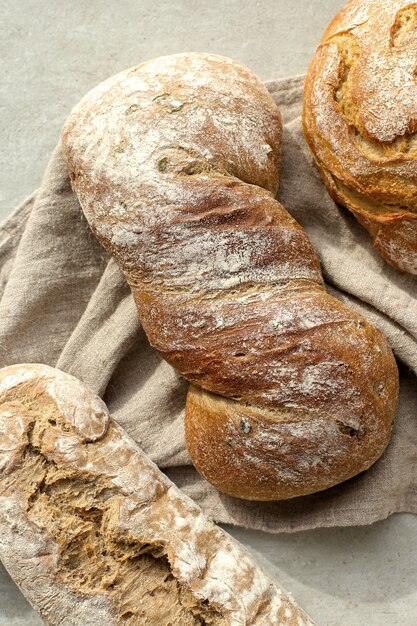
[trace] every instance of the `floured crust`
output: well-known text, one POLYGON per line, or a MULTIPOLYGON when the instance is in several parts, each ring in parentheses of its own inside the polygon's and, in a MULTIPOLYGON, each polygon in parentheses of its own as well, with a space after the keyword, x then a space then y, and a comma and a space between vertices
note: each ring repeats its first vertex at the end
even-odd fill
POLYGON ((281 499, 313 492, 353 476, 378 459, 389 440, 398 395, 398 375, 393 355, 381 333, 325 292, 319 263, 305 232, 273 197, 278 185, 281 126, 278 110, 262 84, 241 64, 212 55, 186 54, 157 59, 117 75, 91 91, 74 110, 65 125, 62 140, 72 184, 94 233, 119 263, 129 283, 149 341, 184 378, 202 390, 200 397, 191 391, 186 410, 186 443, 195 465, 207 480, 230 495, 254 499, 281 499), (253 457, 242 455, 239 445, 227 446, 224 424, 237 405, 257 420, 261 410, 265 431, 253 457), (278 414, 284 415, 290 432, 293 422, 304 420, 305 438, 311 437, 311 445, 290 434, 285 441, 270 436, 278 414), (317 445, 316 424, 322 424, 328 445, 317 445), (272 463, 267 482, 259 468, 272 463), (287 471, 297 457, 296 472, 287 471), (215 463, 219 457, 227 457, 227 463, 215 463), (273 461, 274 454, 281 459, 280 465, 273 461), (213 431, 208 437, 206 425, 213 431))
POLYGON ((13 366, 0 370, 0 558, 33 606, 49 626, 86 626, 96 624, 135 626, 195 626, 199 624, 218 626, 270 625, 313 626, 308 617, 256 567, 240 545, 206 519, 198 507, 169 481, 110 417, 104 404, 81 383, 71 376, 47 366, 30 364, 13 366))
MULTIPOLYGON (((230 346, 223 354, 223 369, 219 367, 217 377, 222 376, 223 392, 234 400, 217 397, 193 385, 187 396, 186 437, 195 466, 208 481, 215 481, 220 491, 233 495, 237 493, 247 499, 266 500, 292 498, 328 488, 370 467, 383 452, 390 438, 398 391, 398 382, 391 352, 383 336, 365 320, 327 294, 313 293, 282 302, 280 307, 266 301, 263 312, 267 320, 270 307, 274 312, 272 341, 269 335, 253 337, 254 348, 245 354, 245 349, 229 340, 230 346)), ((248 304, 245 314, 246 320, 250 319, 252 309, 248 304)), ((243 327, 251 332, 249 324, 243 327)))
POLYGON ((417 4, 404 0, 352 0, 334 19, 326 31, 310 66, 305 85, 303 121, 306 139, 314 155, 329 192, 335 200, 350 209, 374 239, 376 249, 390 263, 401 270, 417 274, 417 97, 415 74, 417 62, 417 4))

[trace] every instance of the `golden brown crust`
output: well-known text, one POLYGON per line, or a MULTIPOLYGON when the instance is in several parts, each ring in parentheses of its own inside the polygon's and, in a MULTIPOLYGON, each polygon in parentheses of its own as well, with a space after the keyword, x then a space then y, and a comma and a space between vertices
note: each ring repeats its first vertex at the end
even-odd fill
POLYGON ((215 396, 193 386, 188 393, 185 425, 187 445, 197 469, 221 491, 249 499, 268 500, 290 498, 326 489, 370 467, 383 453, 391 435, 391 416, 395 414, 398 385, 394 360, 383 336, 365 320, 327 294, 318 293, 282 302, 277 320, 286 320, 285 333, 275 335, 273 346, 259 333, 257 351, 252 359, 234 358, 233 343, 223 344, 223 367, 216 370, 224 375, 222 393, 233 400, 215 396), (302 324, 293 313, 297 309, 303 314, 302 324))
POLYGON ((71 115, 63 130, 63 146, 74 188, 96 236, 120 264, 130 285, 149 341, 184 378, 205 391, 188 395, 186 422, 187 445, 197 467, 216 487, 238 497, 280 499, 317 491, 353 476, 375 461, 388 443, 398 390, 398 374, 393 356, 382 334, 325 292, 318 260, 304 231, 272 196, 278 185, 281 130, 279 113, 262 84, 240 64, 219 57, 191 54, 158 59, 114 77, 88 94, 71 115), (242 455, 238 445, 225 447, 224 429, 230 412, 243 411, 264 427, 253 459, 247 457, 245 473, 241 473, 242 455), (273 435, 279 418, 288 433, 303 421, 303 437, 273 435), (273 455, 288 462, 272 463, 273 455), (222 467, 215 461, 228 456, 222 467), (207 437, 207 423, 213 431, 207 437), (317 442, 325 436, 325 445, 317 442), (295 463, 295 472, 287 471, 295 463))
POLYGON ((417 58, 417 4, 403 0, 352 0, 333 20, 327 29, 309 69, 305 85, 303 121, 305 135, 329 192, 335 200, 350 209, 375 240, 375 247, 386 260, 399 269, 417 274, 417 88, 415 73, 417 58))

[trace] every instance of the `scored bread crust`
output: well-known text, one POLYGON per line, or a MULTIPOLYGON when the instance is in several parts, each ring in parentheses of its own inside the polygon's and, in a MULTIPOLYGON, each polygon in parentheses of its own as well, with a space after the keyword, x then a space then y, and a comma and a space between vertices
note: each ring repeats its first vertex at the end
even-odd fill
POLYGON ((49 626, 156 626, 251 626, 314 626, 312 622, 287 594, 274 585, 253 562, 243 547, 205 517, 197 505, 179 491, 110 417, 105 404, 77 379, 56 369, 38 364, 23 364, 0 369, 0 558, 29 601, 49 626))
POLYGON ((303 123, 306 140, 315 158, 328 191, 335 200, 350 209, 372 236, 376 250, 395 268, 417 275, 417 84, 416 80, 417 50, 417 3, 401 0, 353 0, 338 13, 326 30, 309 68, 305 84, 303 123))
POLYGON ((116 75, 91 91, 75 108, 63 128, 62 142, 72 184, 95 235, 119 263, 131 288, 148 340, 175 369, 201 391, 188 393, 185 425, 187 446, 196 467, 205 478, 228 495, 261 500, 289 498, 324 489, 363 471, 379 458, 389 441, 398 393, 398 373, 393 355, 380 331, 325 292, 319 263, 305 232, 274 198, 279 180, 281 125, 279 112, 262 83, 244 67, 229 59, 205 54, 184 54, 156 59, 116 75))

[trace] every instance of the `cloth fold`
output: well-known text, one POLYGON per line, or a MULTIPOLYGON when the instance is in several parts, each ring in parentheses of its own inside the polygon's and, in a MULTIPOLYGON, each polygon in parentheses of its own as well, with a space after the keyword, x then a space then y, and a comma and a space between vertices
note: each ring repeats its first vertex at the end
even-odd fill
POLYGON ((192 466, 184 444, 183 421, 187 384, 150 346, 141 327, 130 292, 119 269, 93 237, 71 188, 60 148, 55 149, 39 189, 22 204, 0 228, 0 366, 23 362, 40 362, 55 366, 80 378, 104 398, 113 416, 161 468, 216 521, 274 532, 291 531, 318 527, 368 524, 399 511, 417 512, 417 283, 411 275, 403 274, 390 267, 372 248, 371 239, 348 212, 336 206, 326 192, 303 138, 301 124, 303 76, 266 83, 283 115, 284 131, 282 175, 278 199, 306 230, 320 258, 325 279, 332 294, 365 316, 385 333, 400 363, 401 384, 399 408, 391 443, 381 459, 368 471, 336 487, 314 495, 276 503, 247 502, 223 496, 200 477, 192 466))

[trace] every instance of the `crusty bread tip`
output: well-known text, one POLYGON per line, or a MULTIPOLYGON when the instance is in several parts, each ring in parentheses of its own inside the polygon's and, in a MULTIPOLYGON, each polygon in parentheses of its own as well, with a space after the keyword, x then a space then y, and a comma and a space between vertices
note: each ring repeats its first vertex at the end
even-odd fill
POLYGON ((104 403, 77 379, 56 369, 36 364, 23 364, 0 369, 0 558, 29 601, 49 626, 313 626, 312 622, 287 594, 274 585, 256 566, 241 545, 208 520, 197 506, 170 482, 111 418, 104 403))

